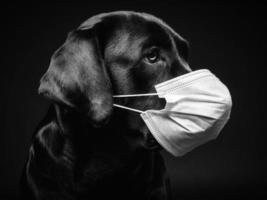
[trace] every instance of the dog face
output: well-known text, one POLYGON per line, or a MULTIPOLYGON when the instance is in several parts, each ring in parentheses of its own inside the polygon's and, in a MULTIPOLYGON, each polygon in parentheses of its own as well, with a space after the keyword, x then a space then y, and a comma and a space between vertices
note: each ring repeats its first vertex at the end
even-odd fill
MULTIPOLYGON (((113 109, 113 100, 112 95, 123 94, 127 94, 148 93, 155 92, 154 86, 159 83, 191 71, 188 65, 188 46, 186 41, 166 24, 157 18, 148 14, 124 11, 101 14, 93 17, 84 22, 80 27, 69 34, 66 41, 53 55, 48 70, 42 78, 40 83, 39 92, 55 102, 76 110, 86 115, 92 124, 100 126, 109 119, 112 113, 120 118, 121 123, 133 130, 137 130, 147 134, 148 131, 139 114, 119 109, 113 109)), ((116 103, 140 110, 155 109, 162 109, 165 105, 157 96, 145 97, 116 99, 116 103)))

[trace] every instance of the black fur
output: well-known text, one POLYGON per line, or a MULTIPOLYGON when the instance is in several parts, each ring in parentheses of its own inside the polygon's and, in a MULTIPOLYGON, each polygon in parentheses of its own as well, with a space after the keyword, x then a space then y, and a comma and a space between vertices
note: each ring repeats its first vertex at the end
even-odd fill
MULTIPOLYGON (((48 70, 42 78, 40 83, 39 92, 53 102, 45 118, 36 129, 30 149, 22 180, 22 199, 29 199, 170 199, 168 176, 166 176, 164 163, 159 151, 161 149, 138 114, 112 107, 114 100, 111 95, 118 94, 130 94, 155 92, 154 85, 161 82, 188 72, 191 68, 187 65, 188 55, 188 46, 186 41, 166 24, 154 16, 143 13, 120 11, 119 12, 105 13, 90 18, 69 34, 65 42, 53 55, 48 70), (160 54, 160 61, 155 63, 148 63, 146 59, 147 52, 153 47, 158 49, 160 54)), ((116 103, 142 110, 164 108, 164 102, 155 96, 135 98, 116 99, 116 103)))

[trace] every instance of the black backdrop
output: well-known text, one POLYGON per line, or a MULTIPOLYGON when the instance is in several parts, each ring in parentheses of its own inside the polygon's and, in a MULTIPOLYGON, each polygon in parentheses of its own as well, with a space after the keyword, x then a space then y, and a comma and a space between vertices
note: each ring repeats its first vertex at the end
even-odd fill
POLYGON ((263 30, 266 26, 266 13, 267 7, 263 4, 247 4, 175 3, 165 1, 160 3, 135 1, 131 3, 119 2, 107 3, 99 1, 85 4, 43 4, 22 5, 16 4, 2 5, 1 27, 4 34, 1 38, 2 50, 1 68, 0 141, 0 197, 9 199, 18 197, 18 182, 26 157, 33 131, 46 112, 49 103, 37 94, 39 79, 48 66, 50 57, 55 49, 65 40, 67 32, 76 27, 87 18, 98 13, 119 10, 131 10, 147 12, 156 15, 164 20, 191 43, 190 64, 193 69, 208 68, 216 74, 229 88, 232 95, 233 105, 231 119, 217 139, 200 147, 180 158, 175 158, 163 151, 172 182, 174 196, 180 199, 190 199, 196 197, 215 197, 215 199, 222 199, 228 197, 244 197, 252 193, 254 197, 264 194, 264 187, 266 187, 266 157, 265 142, 267 133, 265 128, 266 118, 264 114, 267 110, 263 100, 266 92, 265 79, 266 73, 266 34, 263 30))

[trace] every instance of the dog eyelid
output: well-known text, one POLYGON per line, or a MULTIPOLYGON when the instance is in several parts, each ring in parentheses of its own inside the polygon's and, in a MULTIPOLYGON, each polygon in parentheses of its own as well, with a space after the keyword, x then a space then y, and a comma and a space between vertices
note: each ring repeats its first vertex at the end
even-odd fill
POLYGON ((155 47, 150 48, 145 54, 145 58, 146 60, 149 64, 153 64, 159 61, 160 61, 161 57, 160 56, 160 52, 159 48, 155 47))

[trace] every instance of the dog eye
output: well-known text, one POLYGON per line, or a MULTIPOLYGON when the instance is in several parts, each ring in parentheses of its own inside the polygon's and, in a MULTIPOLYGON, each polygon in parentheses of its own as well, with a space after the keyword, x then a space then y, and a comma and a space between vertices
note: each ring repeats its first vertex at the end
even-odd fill
POLYGON ((152 64, 158 62, 160 58, 159 55, 159 50, 155 48, 152 49, 147 53, 145 57, 147 62, 151 63, 152 64))

